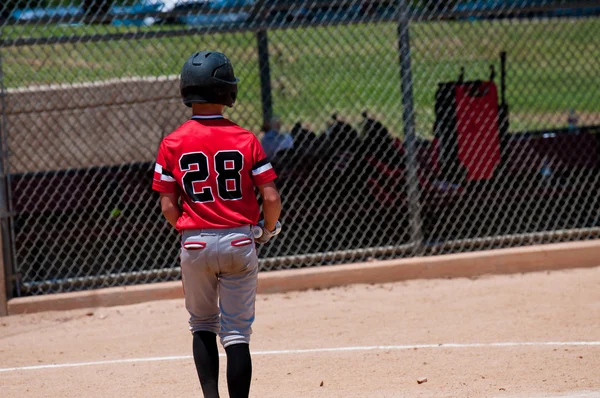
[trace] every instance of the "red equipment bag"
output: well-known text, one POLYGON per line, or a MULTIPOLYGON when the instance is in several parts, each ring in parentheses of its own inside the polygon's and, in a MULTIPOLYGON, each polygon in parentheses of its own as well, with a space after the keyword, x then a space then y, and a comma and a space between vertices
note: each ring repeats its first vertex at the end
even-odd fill
POLYGON ((439 167, 445 179, 456 183, 487 180, 492 179, 496 170, 501 162, 501 152, 498 93, 495 83, 490 81, 476 81, 440 83, 436 95, 435 111, 436 115, 435 135, 438 141, 439 149, 438 157, 439 167))

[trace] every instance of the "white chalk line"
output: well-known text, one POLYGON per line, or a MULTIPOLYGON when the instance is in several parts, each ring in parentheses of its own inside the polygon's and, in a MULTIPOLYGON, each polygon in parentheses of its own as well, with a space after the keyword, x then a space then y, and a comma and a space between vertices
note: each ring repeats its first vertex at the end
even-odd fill
MULTIPOLYGON (((257 351, 252 352, 252 356, 315 353, 338 352, 365 351, 381 350, 382 351, 423 349, 448 348, 483 348, 506 347, 516 347, 533 346, 537 347, 550 346, 600 346, 600 341, 575 341, 573 342, 507 342, 485 343, 456 343, 434 344, 398 345, 376 346, 357 346, 322 348, 279 350, 257 351)), ((6 368, 0 368, 0 373, 7 372, 78 367, 119 364, 150 362, 166 361, 189 360, 193 358, 190 354, 180 356, 169 356, 157 357, 135 358, 111 360, 88 362, 71 363, 38 365, 6 368)), ((220 354, 221 357, 226 354, 220 354)))

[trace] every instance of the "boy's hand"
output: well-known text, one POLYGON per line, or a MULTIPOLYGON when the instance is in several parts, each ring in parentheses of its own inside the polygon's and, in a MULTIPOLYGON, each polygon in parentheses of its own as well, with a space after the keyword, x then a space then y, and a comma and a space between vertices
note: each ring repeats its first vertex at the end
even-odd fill
POLYGON ((264 226, 264 220, 261 220, 254 228, 254 232, 255 242, 262 245, 267 243, 271 238, 277 235, 281 232, 281 224, 278 220, 274 230, 270 231, 264 226))

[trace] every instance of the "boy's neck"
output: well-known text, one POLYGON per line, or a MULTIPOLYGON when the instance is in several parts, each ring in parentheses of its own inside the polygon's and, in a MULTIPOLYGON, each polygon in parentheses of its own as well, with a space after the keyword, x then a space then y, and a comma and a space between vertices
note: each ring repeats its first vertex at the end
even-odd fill
POLYGON ((224 105, 219 104, 201 103, 203 104, 194 103, 192 106, 192 110, 193 116, 212 115, 222 115, 224 110, 224 105))

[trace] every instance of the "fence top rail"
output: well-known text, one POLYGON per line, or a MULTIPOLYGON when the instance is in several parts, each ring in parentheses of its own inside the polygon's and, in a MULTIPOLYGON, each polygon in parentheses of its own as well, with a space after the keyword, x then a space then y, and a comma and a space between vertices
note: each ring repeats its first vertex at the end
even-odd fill
MULTIPOLYGON (((376 22, 401 22, 404 18, 414 21, 448 21, 466 19, 473 17, 491 20, 509 17, 527 16, 533 13, 553 12, 567 9, 576 12, 600 8, 597 1, 586 0, 569 3, 557 2, 541 4, 511 5, 507 7, 494 7, 478 9, 452 9, 434 10, 412 9, 404 14, 396 5, 387 6, 381 11, 369 14, 341 13, 332 19, 324 18, 316 20, 304 18, 280 19, 263 17, 268 12, 289 10, 290 5, 286 3, 260 8, 261 0, 252 6, 202 10, 198 15, 214 15, 234 12, 249 11, 248 18, 235 22, 224 23, 218 22, 199 25, 182 25, 174 29, 163 29, 168 25, 156 24, 159 29, 153 30, 153 26, 147 26, 147 30, 131 29, 122 32, 100 33, 39 37, 24 37, 0 39, 0 47, 21 47, 26 46, 63 44, 85 42, 83 43, 123 40, 133 40, 213 33, 238 33, 326 26, 361 24, 376 22)), ((343 0, 337 0, 330 2, 315 1, 298 3, 301 7, 312 8, 346 6, 354 4, 343 0)), ((163 13, 135 13, 122 16, 127 19, 142 18, 152 16, 170 17, 195 14, 178 11, 170 11, 163 13)), ((40 20, 0 24, 4 28, 16 25, 40 25, 40 20)), ((54 23, 65 22, 63 17, 44 19, 43 23, 54 23)), ((67 22, 79 22, 71 19, 67 22)))

